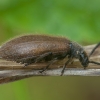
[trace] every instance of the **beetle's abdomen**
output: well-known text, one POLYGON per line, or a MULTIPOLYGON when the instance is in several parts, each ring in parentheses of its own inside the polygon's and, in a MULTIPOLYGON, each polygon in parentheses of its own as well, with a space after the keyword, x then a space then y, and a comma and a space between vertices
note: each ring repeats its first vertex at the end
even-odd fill
MULTIPOLYGON (((64 38, 60 38, 52 37, 54 38, 50 37, 51 38, 47 37, 46 39, 46 36, 42 37, 42 35, 40 38, 40 35, 38 40, 36 39, 29 41, 31 40, 27 41, 29 40, 25 41, 24 39, 24 42, 20 42, 22 41, 18 42, 18 40, 21 38, 17 38, 14 42, 14 40, 12 40, 9 42, 3 45, 0 50, 0 56, 5 59, 12 60, 21 59, 29 57, 36 57, 41 55, 45 53, 52 52, 53 55, 58 55, 62 54, 66 52, 69 52, 69 48, 70 50, 69 45, 70 41, 64 38)), ((34 35, 33 36, 34 38, 34 35)), ((25 38, 26 40, 26 37, 25 38)))

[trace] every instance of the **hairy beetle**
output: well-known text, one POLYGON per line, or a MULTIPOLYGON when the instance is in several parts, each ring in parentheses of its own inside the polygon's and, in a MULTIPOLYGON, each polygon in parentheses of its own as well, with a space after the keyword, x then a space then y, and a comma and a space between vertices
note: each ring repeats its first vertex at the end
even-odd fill
POLYGON ((61 37, 57 37, 42 35, 26 35, 14 39, 2 45, 0 49, 0 56, 3 60, 4 59, 12 61, 15 61, 19 63, 20 62, 26 66, 30 65, 30 64, 39 62, 43 61, 47 62, 48 61, 50 62, 41 72, 45 71, 52 63, 58 60, 62 60, 63 59, 67 56, 68 56, 68 61, 64 64, 63 69, 61 73, 62 76, 63 74, 67 64, 72 61, 73 57, 74 58, 80 59, 79 60, 84 68, 86 68, 90 62, 91 63, 92 63, 100 65, 100 63, 99 62, 89 61, 89 58, 95 50, 100 44, 100 43, 96 45, 96 46, 91 52, 89 56, 87 54, 82 47, 82 46, 75 42, 69 40, 69 39, 61 37))

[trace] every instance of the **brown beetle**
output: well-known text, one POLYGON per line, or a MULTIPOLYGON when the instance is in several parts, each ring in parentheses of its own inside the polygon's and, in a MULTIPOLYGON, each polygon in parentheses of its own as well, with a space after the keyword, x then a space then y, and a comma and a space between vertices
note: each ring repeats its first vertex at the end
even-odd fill
POLYGON ((30 65, 30 64, 39 62, 43 61, 47 62, 48 61, 50 62, 41 72, 45 71, 52 63, 58 60, 62 60, 63 59, 67 56, 68 56, 68 61, 64 64, 63 69, 61 73, 61 75, 63 74, 67 64, 72 61, 73 57, 74 58, 80 59, 79 60, 84 68, 86 68, 87 67, 89 63, 93 63, 99 65, 100 65, 100 63, 92 61, 89 61, 89 58, 95 50, 100 44, 100 43, 92 50, 89 56, 86 53, 82 47, 82 46, 75 42, 71 41, 66 38, 60 37, 56 37, 41 35, 28 35, 20 37, 19 37, 12 40, 8 42, 1 46, 0 51, 0 56, 3 60, 4 59, 12 61, 15 61, 19 63, 20 62, 26 66, 30 65))

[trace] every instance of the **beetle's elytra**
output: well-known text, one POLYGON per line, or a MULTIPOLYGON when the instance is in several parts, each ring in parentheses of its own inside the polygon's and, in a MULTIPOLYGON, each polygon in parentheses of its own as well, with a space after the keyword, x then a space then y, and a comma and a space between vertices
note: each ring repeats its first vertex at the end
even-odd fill
POLYGON ((63 67, 62 74, 63 74, 65 68, 68 63, 71 62, 72 59, 75 58, 79 59, 79 60, 84 68, 86 68, 87 67, 89 63, 94 63, 100 65, 100 63, 92 61, 89 61, 89 57, 95 50, 100 44, 100 43, 92 50, 89 56, 86 53, 82 47, 82 46, 77 43, 70 40, 66 38, 60 37, 56 37, 41 35, 25 35, 27 36, 22 36, 14 39, 2 45, 0 49, 0 56, 2 59, 19 62, 23 64, 25 64, 25 66, 27 66, 33 63, 35 63, 43 61, 47 62, 48 61, 50 62, 46 68, 42 70, 42 72, 48 68, 53 62, 57 60, 61 60, 68 56, 68 62, 67 60, 63 67))

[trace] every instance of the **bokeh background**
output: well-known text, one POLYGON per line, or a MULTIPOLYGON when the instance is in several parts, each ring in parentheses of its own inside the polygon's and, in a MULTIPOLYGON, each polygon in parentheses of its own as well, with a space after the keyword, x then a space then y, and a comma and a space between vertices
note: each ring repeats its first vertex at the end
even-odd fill
MULTIPOLYGON (((94 44, 100 42, 100 0, 0 0, 0 44, 14 37, 19 35, 30 34, 34 34, 38 33, 43 34, 48 34, 67 37, 74 41, 76 41, 83 45, 94 44)), ((71 76, 59 77, 61 76, 57 77, 33 77, 18 81, 7 84, 0 85, 0 100, 74 100, 100 100, 100 77, 91 77, 71 76)))

